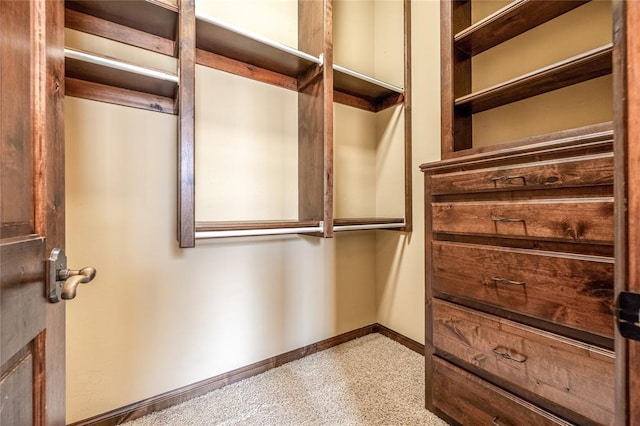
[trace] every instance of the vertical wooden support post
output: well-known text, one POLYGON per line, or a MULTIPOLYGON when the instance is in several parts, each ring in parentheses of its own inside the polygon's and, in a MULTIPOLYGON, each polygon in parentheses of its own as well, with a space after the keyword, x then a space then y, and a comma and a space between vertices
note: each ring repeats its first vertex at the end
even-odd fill
POLYGON ((324 222, 324 237, 333 237, 333 56, 332 33, 332 0, 314 1, 300 0, 298 7, 298 49, 315 56, 323 55, 321 71, 312 81, 299 91, 298 100, 299 143, 298 152, 299 184, 299 220, 320 220, 324 222))
POLYGON ((195 7, 194 0, 180 0, 179 4, 178 33, 177 41, 179 72, 179 84, 177 97, 178 107, 178 227, 178 237, 179 247, 195 247, 195 181, 194 177, 195 165, 195 49, 195 7))
POLYGON ((469 26, 471 22, 471 0, 446 0, 441 3, 441 51, 442 63, 441 128, 442 147, 441 154, 442 159, 449 158, 453 152, 472 147, 472 117, 470 111, 463 111, 455 109, 454 102, 457 97, 470 93, 471 89, 471 57, 454 48, 454 37, 456 33, 469 26))
POLYGON ((413 174, 412 153, 412 85, 411 36, 411 0, 404 0, 404 102, 404 161, 405 203, 405 211, 404 215, 405 223, 404 232, 411 232, 413 216, 412 207, 412 178, 413 174))

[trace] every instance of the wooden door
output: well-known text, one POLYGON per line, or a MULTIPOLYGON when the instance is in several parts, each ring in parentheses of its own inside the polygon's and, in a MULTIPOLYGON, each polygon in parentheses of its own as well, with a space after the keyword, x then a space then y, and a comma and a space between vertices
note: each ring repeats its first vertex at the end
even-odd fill
MULTIPOLYGON (((618 301, 621 292, 640 293, 640 40, 637 35, 640 28, 640 2, 617 0, 614 3, 614 49, 613 64, 614 68, 615 174, 616 233, 615 238, 615 293, 618 301)), ((616 425, 640 425, 640 342, 624 338, 616 331, 616 425)))
POLYGON ((0 0, 0 284, 0 425, 65 425, 64 395, 64 303, 47 303, 46 290, 46 260, 52 247, 64 247, 64 125, 62 112, 64 93, 64 65, 63 42, 64 15, 63 4, 61 0, 0 0))

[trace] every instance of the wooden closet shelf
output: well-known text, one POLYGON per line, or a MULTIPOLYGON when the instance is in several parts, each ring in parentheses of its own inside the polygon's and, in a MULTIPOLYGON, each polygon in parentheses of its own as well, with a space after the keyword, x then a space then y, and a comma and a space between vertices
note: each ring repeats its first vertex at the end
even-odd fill
POLYGON ((334 221, 333 228, 335 232, 345 231, 360 230, 383 229, 393 229, 404 228, 406 225, 404 218, 336 218, 334 221))
POLYGON ((549 1, 531 0, 517 0, 455 35, 454 40, 455 47, 465 53, 472 56, 478 54, 563 14, 590 1, 588 0, 565 0, 561 1, 553 0, 549 1))
POLYGON ((165 97, 174 98, 178 83, 178 76, 157 70, 142 67, 115 59, 70 49, 65 49, 65 77, 88 81, 114 87, 165 97))
POLYGON ((485 89, 456 99, 454 104, 456 108, 471 113, 477 113, 548 92, 609 74, 612 70, 612 43, 554 64, 485 89))
POLYGON ((376 79, 346 68, 334 64, 333 68, 334 72, 334 100, 339 103, 374 112, 376 112, 401 103, 404 99, 404 89, 376 79))
POLYGON ((110 58, 70 49, 65 49, 65 66, 66 88, 66 95, 159 112, 176 114, 174 98, 175 98, 178 84, 178 76, 164 72, 142 67, 110 58))
POLYGON ((202 15, 197 15, 196 28, 196 48, 208 52, 246 64, 291 77, 298 77, 314 65, 322 63, 320 59, 309 54, 245 31, 212 18, 202 15))
POLYGON ((178 18, 178 8, 169 2, 160 0, 65 0, 65 8, 89 15, 130 28, 171 40, 175 40, 178 18))
POLYGON ((565 130, 503 142, 499 144, 468 149, 456 152, 450 158, 420 165, 421 172, 434 171, 441 173, 446 173, 462 171, 457 164, 461 161, 476 168, 485 167, 499 167, 505 163, 504 158, 517 159, 522 162, 531 161, 541 161, 541 159, 575 155, 574 151, 579 150, 591 154, 597 154, 611 151, 613 143, 613 122, 605 122, 572 129, 565 130))

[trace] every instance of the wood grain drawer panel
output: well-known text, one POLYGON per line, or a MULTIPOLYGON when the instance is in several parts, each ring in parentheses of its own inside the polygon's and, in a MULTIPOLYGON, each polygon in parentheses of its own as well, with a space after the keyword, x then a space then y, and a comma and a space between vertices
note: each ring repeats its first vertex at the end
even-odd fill
POLYGON ((434 175, 429 179, 432 195, 438 195, 484 191, 503 191, 592 186, 613 184, 613 157, 612 153, 594 155, 533 163, 528 163, 515 166, 506 166, 434 175))
POLYGON ((460 234, 467 234, 534 239, 546 239, 590 243, 613 244, 613 197, 593 198, 511 201, 431 203, 433 232, 460 234))
POLYGON ((473 300, 596 334, 613 338, 614 332, 613 279, 614 263, 612 258, 476 245, 433 241, 432 247, 433 288, 437 292, 473 300))
POLYGON ((614 353, 541 331, 501 318, 485 314, 435 299, 433 303, 433 341, 436 348, 529 392, 562 406, 600 424, 614 424, 614 353))
POLYGON ((503 426, 512 425, 545 426, 558 425, 569 426, 569 423, 483 380, 478 377, 447 362, 437 357, 433 357, 433 384, 434 406, 461 424, 466 425, 498 425, 503 426))

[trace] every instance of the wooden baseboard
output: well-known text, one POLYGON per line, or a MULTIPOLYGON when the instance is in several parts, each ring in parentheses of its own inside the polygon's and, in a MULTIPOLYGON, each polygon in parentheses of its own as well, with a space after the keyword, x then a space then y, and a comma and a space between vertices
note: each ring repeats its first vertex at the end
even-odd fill
POLYGON ((307 346, 210 378, 126 406, 121 408, 70 424, 69 426, 115 426, 173 406, 236 382, 262 373, 271 369, 307 356, 372 333, 379 333, 399 343, 420 354, 424 354, 424 345, 406 337, 380 324, 376 323, 307 346))
POLYGON ((425 348, 424 344, 422 344, 399 333, 384 326, 378 323, 373 325, 373 332, 381 334, 399 343, 417 353, 424 356, 425 352, 425 348))

